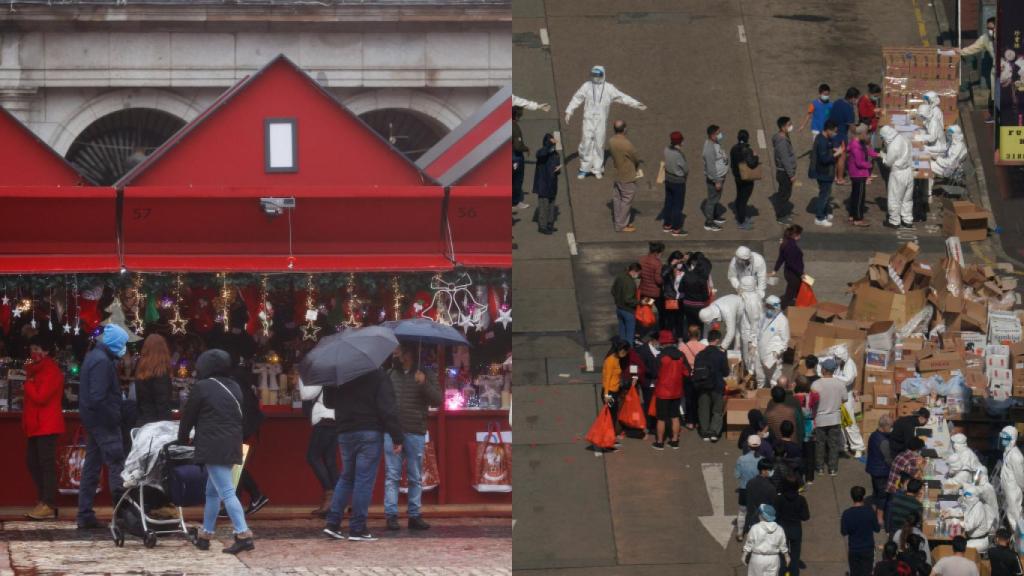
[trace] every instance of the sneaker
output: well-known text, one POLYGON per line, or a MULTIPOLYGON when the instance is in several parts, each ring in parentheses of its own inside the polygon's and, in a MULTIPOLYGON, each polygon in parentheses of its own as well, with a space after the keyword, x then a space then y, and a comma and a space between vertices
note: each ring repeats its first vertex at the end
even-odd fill
POLYGON ((900 226, 901 229, 911 230, 915 230, 915 225, 912 223, 902 223, 900 226))
POLYGON ((834 214, 830 213, 827 216, 827 220, 831 222, 834 218, 834 214))
POLYGON ((663 226, 661 230, 666 233, 670 233, 674 230, 669 226, 663 226))
POLYGON ((720 226, 726 224, 727 221, 724 219, 720 219, 716 218, 712 220, 715 224, 720 226))
POLYGON ((710 435, 710 440, 712 443, 716 443, 719 441, 719 437, 714 435, 712 435, 711 437, 710 435))
POLYGON ((95 517, 87 520, 79 520, 76 526, 76 529, 81 531, 98 529, 102 528, 102 527, 95 517))
POLYGON ((524 202, 521 202, 514 206, 514 208, 519 209, 525 209, 529 208, 530 205, 524 202))
POLYGON ((985 125, 986 124, 994 124, 994 118, 992 117, 990 117, 984 120, 985 125))
POLYGON ((579 172, 578 170, 577 178, 581 180, 586 178, 588 174, 588 172, 581 170, 579 172))
POLYGON ((603 176, 603 174, 601 173, 595 173, 594 175, 596 179, 601 180, 603 176))
POLYGON ((806 486, 813 485, 814 481, 812 480, 806 480, 805 483, 806 486))
POLYGON ((883 226, 887 228, 894 229, 899 229, 900 225, 891 223, 890 221, 886 220, 884 221, 883 222, 883 226))
POLYGON ((708 231, 717 232, 722 230, 721 226, 713 223, 714 224, 706 224, 704 225, 704 229, 708 231))
POLYGON ((680 445, 679 441, 669 441, 668 444, 672 449, 679 449, 680 445))
POLYGON ((860 459, 864 457, 863 451, 859 450, 855 451, 854 450, 853 457, 855 459, 860 459))
POLYGON ((244 551, 250 551, 255 549, 255 547, 251 531, 246 531, 246 532, 234 535, 234 543, 230 546, 223 549, 222 552, 229 554, 236 555, 244 551))
POLYGON ((820 220, 816 219, 815 222, 816 225, 826 227, 830 227, 832 226, 832 222, 828 220, 820 220))
POLYGON ((346 538, 345 534, 341 531, 340 524, 328 524, 323 528, 323 532, 332 538, 342 540, 346 538))
POLYGON ((396 516, 388 516, 386 519, 386 529, 389 531, 400 531, 400 525, 396 516))
POLYGON ((784 218, 777 218, 776 220, 777 224, 781 225, 785 225, 787 226, 791 224, 792 222, 791 218, 787 217, 782 217, 784 218))
POLYGON ((348 541, 374 541, 379 540, 366 530, 359 532, 350 532, 348 536, 348 541))
POLYGON ((672 230, 670 234, 674 237, 684 237, 688 236, 688 232, 684 230, 680 229, 681 230, 672 230))
POLYGON ((738 224, 738 228, 741 230, 751 230, 752 228, 752 224, 748 221, 738 224))
POLYGON ((654 442, 653 444, 652 442, 652 447, 656 450, 660 450, 658 451, 664 450, 665 446, 663 442, 654 442))
POLYGON ((635 227, 631 225, 628 225, 625 227, 618 231, 624 233, 632 233, 636 231, 635 227))
POLYGON ((710 442, 711 440, 710 436, 703 436, 702 439, 705 442, 710 442))
POLYGON ((269 498, 264 495, 261 495, 250 503, 248 507, 245 511, 246 515, 252 514, 259 511, 261 509, 269 502, 269 498))
POLYGON ((32 520, 41 520, 56 519, 58 514, 57 509, 50 506, 42 502, 38 502, 33 510, 26 514, 26 517, 32 520))
POLYGON ((408 529, 413 530, 425 531, 430 529, 430 524, 426 522, 420 517, 411 517, 408 521, 408 529))

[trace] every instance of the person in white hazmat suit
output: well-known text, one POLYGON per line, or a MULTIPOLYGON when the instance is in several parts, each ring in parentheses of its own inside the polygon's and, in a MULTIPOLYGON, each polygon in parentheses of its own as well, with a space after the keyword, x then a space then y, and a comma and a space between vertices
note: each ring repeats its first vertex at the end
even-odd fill
POLYGON ((967 546, 976 549, 981 554, 986 554, 989 547, 989 538, 995 524, 995 519, 991 518, 989 511, 974 490, 972 484, 964 485, 964 490, 961 500, 963 511, 963 521, 964 535, 968 539, 967 546))
POLYGON ((886 125, 879 130, 885 144, 882 156, 883 163, 891 168, 887 184, 887 194, 888 226, 895 228, 901 226, 908 228, 913 228, 913 196, 912 147, 910 141, 890 126, 886 125))
POLYGON ((756 282, 752 276, 741 277, 739 293, 743 303, 741 311, 740 326, 741 351, 745 369, 748 374, 756 374, 756 367, 758 363, 757 340, 761 320, 764 315, 763 299, 756 290, 756 282))
POLYGON ((1003 498, 1002 508, 1010 524, 1011 531, 1016 534, 1021 517, 1022 507, 1022 498, 1024 498, 1024 456, 1017 446, 1017 429, 1012 426, 1006 426, 1001 430, 999 438, 1001 446, 1004 450, 999 475, 1000 487, 1003 498))
POLYGON ((619 90, 612 84, 605 81, 605 67, 595 65, 591 70, 591 79, 583 84, 573 96, 565 111, 565 123, 569 125, 574 111, 583 104, 582 135, 579 146, 580 168, 577 177, 581 179, 592 173, 597 179, 603 176, 605 135, 611 103, 618 103, 641 110, 646 110, 646 106, 637 100, 619 90))
POLYGON ((918 106, 918 113, 925 125, 924 132, 925 150, 931 154, 937 154, 945 151, 946 147, 944 116, 938 105, 938 96, 932 92, 936 104, 932 104, 926 97, 926 102, 918 106))
POLYGON ((741 278, 748 276, 754 277, 759 297, 763 299, 766 293, 767 281, 767 269, 764 257, 745 246, 740 246, 736 251, 735 255, 730 262, 727 273, 728 278, 734 290, 739 292, 741 278))
POLYGON ((951 436, 952 451, 959 459, 962 463, 964 469, 970 470, 972 474, 977 471, 985 468, 976 454, 967 444, 967 437, 961 433, 957 433, 951 436))
POLYGON ((776 514, 774 507, 768 504, 761 504, 758 509, 760 521, 750 528, 743 545, 742 561, 747 567, 747 576, 779 576, 782 572, 780 558, 782 554, 786 567, 791 563, 785 533, 782 527, 775 522, 776 514))
POLYGON ((790 335, 788 321, 781 309, 781 301, 778 296, 771 295, 765 299, 765 312, 760 322, 757 340, 757 362, 755 366, 755 371, 758 389, 775 385, 782 374, 782 356, 787 349, 790 335))
POLYGON ((550 105, 546 103, 539 103, 534 101, 519 97, 513 94, 512 98, 513 100, 513 107, 520 107, 526 110, 533 111, 540 110, 545 112, 550 111, 550 105))
POLYGON ((946 130, 947 140, 947 145, 946 149, 932 157, 930 163, 932 176, 929 180, 929 191, 931 191, 935 178, 947 178, 956 173, 966 158, 967 151, 962 130, 958 125, 952 125, 946 130))
POLYGON ((698 315, 701 321, 706 327, 715 322, 719 322, 723 333, 722 348, 726 350, 741 350, 740 326, 743 302, 741 296, 736 294, 731 294, 718 298, 708 306, 700 310, 698 315))
MULTIPOLYGON (((843 382, 848 393, 847 398, 844 404, 847 411, 853 420, 852 425, 843 429, 848 451, 852 453, 855 458, 861 458, 866 447, 856 419, 856 402, 854 386, 858 374, 856 363, 850 357, 848 348, 846 344, 840 344, 830 348, 830 353, 836 361, 837 367, 833 377, 843 382)), ((821 366, 819 362, 819 376, 821 366)))

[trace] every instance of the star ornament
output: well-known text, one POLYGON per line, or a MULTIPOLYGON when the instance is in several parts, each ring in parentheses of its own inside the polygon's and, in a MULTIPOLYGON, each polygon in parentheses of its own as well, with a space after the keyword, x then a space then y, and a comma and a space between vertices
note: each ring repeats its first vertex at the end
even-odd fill
POLYGON ((134 333, 138 335, 142 335, 144 331, 144 323, 142 319, 137 316, 133 321, 128 324, 130 328, 134 333))
POLYGON ((303 341, 316 341, 318 338, 318 334, 322 328, 313 322, 309 320, 301 329, 303 336, 303 341))
POLYGON ((16 307, 12 310, 12 314, 13 318, 20 318, 22 313, 22 309, 18 307, 16 307))
POLYGON ((6 306, 9 304, 10 300, 6 295, 1 298, 0 299, 0 303, 2 303, 2 305, 6 306))
POLYGON ((511 315, 512 311, 511 307, 507 306, 500 307, 498 317, 494 322, 502 324, 503 328, 508 329, 508 325, 512 323, 511 315))
POLYGON ((467 333, 476 327, 470 314, 461 314, 457 325, 461 328, 467 333))
POLYGON ((66 321, 65 323, 62 327, 65 334, 67 334, 71 333, 71 327, 66 321))
POLYGON ((180 316, 180 310, 176 308, 174 311, 174 316, 170 319, 169 323, 171 327, 172 334, 185 334, 188 321, 180 316))

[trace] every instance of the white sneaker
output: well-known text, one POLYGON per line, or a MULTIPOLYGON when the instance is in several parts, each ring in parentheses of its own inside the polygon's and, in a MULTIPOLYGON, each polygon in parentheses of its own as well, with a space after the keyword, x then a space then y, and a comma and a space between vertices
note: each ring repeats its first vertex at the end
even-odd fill
POLYGON ((817 220, 816 218, 815 223, 816 225, 826 227, 830 227, 833 225, 831 221, 827 220, 817 220))
POLYGON ((827 216, 827 220, 831 222, 834 218, 834 214, 830 213, 827 216))
POLYGON ((603 174, 601 173, 594 173, 595 178, 599 180, 601 180, 603 176, 603 174))
POLYGON ((580 181, 581 180, 585 179, 588 174, 586 171, 581 170, 579 171, 578 172, 577 177, 580 181))
POLYGON ((514 208, 519 209, 525 209, 529 208, 529 204, 528 204, 524 202, 521 202, 514 206, 514 208))

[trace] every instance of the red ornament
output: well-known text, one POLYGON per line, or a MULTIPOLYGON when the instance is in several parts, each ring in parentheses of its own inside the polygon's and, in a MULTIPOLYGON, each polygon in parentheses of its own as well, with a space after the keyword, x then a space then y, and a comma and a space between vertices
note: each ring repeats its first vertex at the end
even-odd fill
MULTIPOLYGON (((407 307, 406 314, 406 318, 420 318, 425 310, 430 308, 433 298, 429 292, 425 291, 418 291, 411 299, 407 307)), ((437 316, 437 309, 431 309, 429 313, 429 318, 436 320, 437 316)))
MULTIPOLYGON (((79 308, 77 314, 82 332, 86 333, 90 333, 99 325, 100 317, 98 307, 98 300, 90 300, 80 295, 77 300, 77 304, 79 308)), ((76 316, 75 311, 69 310, 67 315, 69 319, 69 323, 73 325, 76 316)))
POLYGON ((199 333, 208 333, 214 328, 215 317, 218 312, 213 305, 213 301, 218 295, 217 289, 200 287, 190 289, 188 295, 184 296, 181 305, 190 311, 189 320, 189 327, 199 333))

